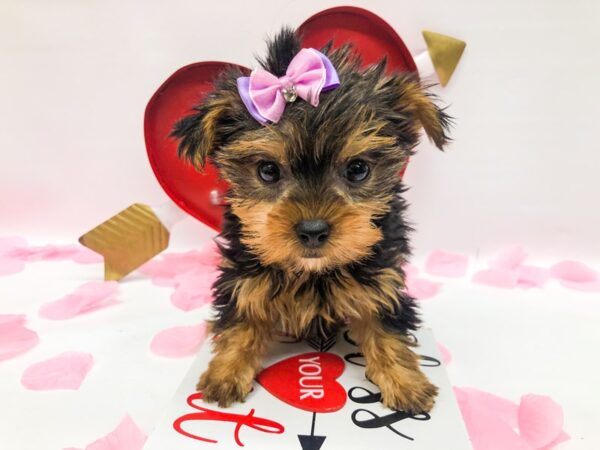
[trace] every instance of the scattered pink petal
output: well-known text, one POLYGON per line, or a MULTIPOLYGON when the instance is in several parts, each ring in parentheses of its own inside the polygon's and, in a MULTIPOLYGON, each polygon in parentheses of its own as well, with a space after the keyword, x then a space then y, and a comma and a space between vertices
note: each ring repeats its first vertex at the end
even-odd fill
POLYGON ((8 256, 28 262, 46 260, 68 260, 77 252, 77 248, 74 246, 65 246, 47 245, 45 246, 33 246, 17 248, 11 251, 8 256))
POLYGON ((522 396, 518 412, 518 419, 520 434, 529 444, 532 448, 537 449, 549 445, 559 438, 562 432, 564 418, 562 408, 549 397, 531 394, 522 396))
POLYGON ((195 354, 198 349, 206 337, 206 325, 203 323, 196 326, 183 326, 171 328, 162 331, 155 335, 150 345, 151 351, 160 356, 172 358, 184 357, 195 354))
POLYGON ((210 243, 201 250, 193 251, 182 253, 169 253, 162 255, 161 259, 152 260, 140 267, 139 270, 143 273, 149 275, 155 282, 155 279, 171 279, 190 271, 194 271, 200 268, 210 268, 214 269, 217 265, 220 259, 217 247, 214 243, 210 243))
POLYGON ((522 264, 528 255, 526 251, 521 247, 516 246, 500 252, 489 264, 489 269, 479 271, 473 277, 474 282, 495 287, 511 289, 517 287, 525 289, 545 286, 550 276, 548 269, 522 264))
POLYGON ((28 351, 37 345, 39 341, 37 333, 25 327, 26 316, 22 315, 0 315, 0 361, 9 359, 20 355, 28 351))
POLYGON ((95 252, 84 247, 80 247, 76 253, 72 257, 73 262, 80 264, 92 264, 101 263, 105 260, 101 255, 95 252))
POLYGON ((69 319, 79 315, 84 314, 119 303, 115 296, 120 285, 115 281, 91 281, 80 286, 73 292, 58 300, 44 304, 39 311, 40 316, 47 319, 56 320, 60 320, 69 319))
POLYGON ((212 266, 217 266, 221 263, 222 257, 219 249, 217 245, 214 241, 210 241, 199 251, 199 255, 202 259, 205 265, 212 266))
POLYGON ((150 276, 154 285, 176 288, 170 298, 173 305, 184 311, 190 311, 212 302, 212 286, 218 275, 217 267, 221 259, 220 252, 215 242, 210 242, 200 250, 183 253, 171 253, 162 255, 160 259, 152 260, 140 267, 141 272, 150 276))
POLYGON ((212 302, 213 298, 211 289, 218 276, 219 272, 213 268, 205 268, 198 270, 188 272, 174 277, 176 283, 176 289, 171 298, 171 302, 177 307, 185 311, 189 311, 195 309, 212 302))
POLYGON ((475 273, 472 279, 473 282, 490 286, 502 288, 513 288, 517 286, 519 277, 518 272, 513 270, 493 269, 486 269, 475 273))
POLYGON ((540 450, 551 450, 557 445, 563 442, 570 440, 570 436, 566 433, 563 431, 561 431, 560 435, 552 442, 548 445, 544 447, 539 449, 540 450))
POLYGON ((186 292, 177 290, 171 296, 171 301, 173 305, 182 310, 187 312, 201 307, 212 302, 212 296, 210 292, 195 294, 193 295, 186 292))
POLYGON ((0 255, 4 255, 9 253, 15 249, 28 246, 27 242, 24 238, 16 236, 10 236, 6 237, 0 237, 0 255))
POLYGON ((454 391, 466 426, 473 445, 474 450, 549 450, 555 445, 570 438, 567 434, 562 431, 562 410, 550 398, 533 395, 527 395, 522 398, 520 405, 508 400, 486 392, 470 388, 460 388, 454 387, 454 391))
POLYGON ((518 424, 518 404, 512 401, 488 392, 472 388, 455 388, 455 394, 457 390, 461 391, 467 399, 470 406, 475 408, 494 411, 494 412, 500 419, 508 424, 512 428, 517 428, 518 424))
POLYGON ((4 326, 15 325, 22 325, 24 324, 26 320, 26 316, 25 315, 17 314, 6 314, 4 315, 0 315, 0 327, 4 326))
POLYGON ((490 261, 489 265, 491 269, 503 269, 507 270, 514 269, 521 265, 528 255, 526 251, 522 247, 516 246, 517 247, 512 247, 501 252, 492 260, 490 261))
POLYGON ((583 283, 590 283, 600 281, 597 272, 583 263, 576 261, 563 261, 556 264, 549 269, 552 277, 568 282, 583 283))
POLYGON ((453 277, 461 277, 465 275, 467 271, 468 261, 468 257, 463 255, 444 252, 445 251, 437 250, 430 254, 426 261, 425 270, 430 274, 438 276, 453 277))
POLYGON ((451 362, 452 358, 450 351, 442 344, 438 342, 437 345, 443 364, 447 366, 451 362))
POLYGON ((419 271, 419 269, 415 266, 411 264, 407 263, 401 266, 407 278, 408 277, 416 277, 419 271))
POLYGON ((547 283, 550 277, 550 273, 548 269, 544 268, 526 265, 520 265, 515 269, 518 275, 517 285, 521 288, 544 287, 547 283))
POLYGON ((87 446, 85 450, 142 450, 147 438, 147 436, 128 415, 126 416, 117 427, 116 429, 104 437, 87 446))
POLYGON ((414 298, 422 300, 431 298, 435 296, 439 291, 442 283, 431 281, 423 278, 413 277, 409 277, 407 276, 405 280, 406 288, 407 293, 414 298))
POLYGON ((91 354, 76 352, 65 352, 50 359, 36 363, 28 367, 22 375, 21 382, 24 387, 31 390, 56 390, 60 389, 75 390, 79 389, 87 374, 93 366, 93 358, 91 354))
POLYGON ((570 289, 586 292, 600 292, 600 281, 592 282, 581 282, 561 281, 561 285, 570 289))
POLYGON ((488 393, 474 389, 466 388, 453 388, 470 438, 473 445, 474 450, 534 450, 515 431, 517 420, 517 404, 488 393))
POLYGON ((30 246, 24 239, 14 237, 12 238, 0 238, 0 256, 22 261, 29 262, 46 260, 47 261, 53 261, 72 260, 77 263, 84 264, 99 263, 103 261, 102 257, 94 252, 80 245, 58 245, 30 246))
POLYGON ((72 259, 80 250, 74 245, 56 246, 58 245, 47 245, 47 246, 36 248, 35 247, 32 249, 36 249, 37 253, 36 257, 42 260, 53 260, 60 261, 72 259))
POLYGON ((0 255, 0 276, 11 275, 20 272, 24 270, 25 264, 21 261, 17 259, 9 258, 0 255))

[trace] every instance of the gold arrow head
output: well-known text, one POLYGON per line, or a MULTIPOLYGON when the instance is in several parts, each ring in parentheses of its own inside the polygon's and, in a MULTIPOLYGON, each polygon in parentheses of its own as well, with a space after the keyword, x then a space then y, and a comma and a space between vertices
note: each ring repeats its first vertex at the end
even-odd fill
POLYGON ((446 86, 459 62, 466 46, 464 41, 446 35, 424 30, 422 34, 427 45, 429 54, 439 79, 442 86, 446 86))
POLYGON ((90 249, 104 256, 105 272, 105 280, 119 280, 168 247, 169 232, 149 206, 136 203, 125 209, 80 237, 79 242, 90 249))

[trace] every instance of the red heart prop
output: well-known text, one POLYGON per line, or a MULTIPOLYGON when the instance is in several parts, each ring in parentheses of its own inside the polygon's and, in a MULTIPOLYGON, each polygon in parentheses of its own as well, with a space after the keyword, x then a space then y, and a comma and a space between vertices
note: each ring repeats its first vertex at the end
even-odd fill
MULTIPOLYGON (((205 174, 201 174, 188 164, 177 157, 177 140, 168 137, 175 122, 191 112, 191 108, 200 102, 213 88, 213 80, 230 64, 222 62, 200 62, 183 67, 168 78, 151 98, 146 108, 144 126, 146 147, 151 166, 160 184, 171 199, 184 210, 204 223, 217 230, 221 228, 223 212, 218 200, 219 196, 227 190, 227 183, 219 179, 216 169, 208 163, 205 174)), ((410 53, 396 32, 383 19, 364 9, 353 7, 336 7, 319 12, 305 21, 298 29, 302 37, 302 46, 320 48, 333 38, 335 48, 350 41, 360 54, 365 66, 378 61, 384 56, 388 58, 388 70, 416 71, 415 63, 410 53)))
POLYGON ((281 361, 261 371, 257 377, 257 381, 268 391, 277 398, 290 405, 303 410, 314 412, 333 412, 343 408, 347 398, 346 391, 336 380, 344 371, 344 360, 335 354, 319 352, 313 352, 294 356, 281 361))

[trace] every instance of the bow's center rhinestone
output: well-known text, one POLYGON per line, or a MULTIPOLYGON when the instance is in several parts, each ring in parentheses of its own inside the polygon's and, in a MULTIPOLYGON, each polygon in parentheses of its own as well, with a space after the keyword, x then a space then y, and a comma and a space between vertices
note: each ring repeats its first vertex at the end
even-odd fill
POLYGON ((283 96, 286 102, 290 103, 295 101, 296 100, 298 96, 295 88, 292 84, 291 86, 284 88, 282 91, 283 96))

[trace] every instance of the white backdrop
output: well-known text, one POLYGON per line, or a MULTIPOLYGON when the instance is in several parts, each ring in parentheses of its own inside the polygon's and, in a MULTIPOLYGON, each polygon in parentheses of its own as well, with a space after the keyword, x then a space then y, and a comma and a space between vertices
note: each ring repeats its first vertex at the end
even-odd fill
MULTIPOLYGON (((419 229, 413 241, 418 256, 436 248, 485 254, 507 244, 523 244, 540 257, 596 258, 600 255, 598 194, 600 157, 597 138, 600 98, 597 82, 600 69, 600 3, 596 1, 531 1, 511 0, 488 2, 433 0, 417 1, 377 1, 349 2, 380 14, 396 29, 413 52, 423 49, 422 28, 459 37, 468 43, 464 57, 448 87, 439 91, 456 119, 455 142, 446 154, 438 153, 427 142, 409 167, 406 180, 411 187, 411 217, 419 229)), ((251 65, 253 53, 264 51, 263 38, 283 24, 298 25, 310 15, 339 1, 266 1, 256 2, 148 1, 2 0, 0 4, 0 233, 73 239, 134 201, 159 204, 166 199, 146 160, 142 128, 144 106, 156 88, 176 69, 193 61, 217 59, 251 65)), ((191 219, 175 231, 174 245, 190 246, 209 230, 191 219)))
MULTIPOLYGON (((600 91, 597 83, 600 71, 600 4, 597 0, 565 2, 554 0, 477 2, 465 0, 379 1, 348 2, 379 13, 396 29, 414 54, 425 47, 420 30, 427 29, 459 37, 469 44, 450 85, 439 91, 456 119, 453 144, 445 154, 424 143, 407 170, 412 219, 418 230, 413 240, 418 261, 436 247, 484 258, 506 245, 523 244, 535 259, 548 265, 567 258, 582 259, 600 269, 599 147, 600 91)), ((145 104, 158 86, 179 67, 200 60, 224 60, 252 66, 252 54, 264 50, 263 39, 284 24, 297 25, 314 13, 339 1, 259 1, 203 2, 199 0, 143 1, 107 0, 0 0, 0 235, 20 234, 39 244, 71 240, 135 201, 158 205, 167 199, 153 176, 145 154, 142 126, 145 104)), ((31 328, 40 332, 41 344, 29 353, 0 365, 0 398, 17 408, 0 410, 0 447, 18 450, 81 447, 110 431, 126 411, 149 433, 190 365, 190 359, 170 361, 149 355, 148 344, 161 328, 199 323, 208 313, 207 308, 186 313, 170 305, 171 289, 156 287, 138 273, 121 284, 123 304, 79 319, 57 323, 38 317, 39 305, 72 291, 83 281, 100 279, 101 265, 82 266, 66 262, 29 263, 24 272, 0 281, 1 314, 27 314, 31 328), (65 350, 91 351, 99 363, 78 395, 58 392, 44 395, 23 389, 18 382, 26 366, 65 350), (35 434, 22 424, 35 424, 35 434)), ((477 387, 516 400, 526 391, 549 395, 565 408, 565 429, 573 438, 561 448, 588 450, 600 447, 596 404, 600 363, 595 357, 600 347, 598 293, 578 293, 553 283, 544 289, 502 290, 474 284, 466 277, 457 280, 433 278, 445 284, 436 300, 422 302, 424 320, 453 354, 453 363, 447 368, 453 385, 477 387)), ((202 244, 213 231, 191 219, 175 227, 172 246, 189 249, 202 244)))

